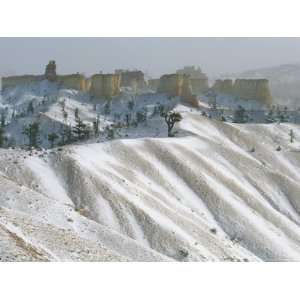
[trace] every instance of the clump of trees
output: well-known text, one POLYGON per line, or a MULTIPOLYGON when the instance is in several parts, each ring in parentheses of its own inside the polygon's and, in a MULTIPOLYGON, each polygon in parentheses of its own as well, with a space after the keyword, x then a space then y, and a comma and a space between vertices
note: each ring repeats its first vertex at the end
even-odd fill
POLYGON ((174 125, 182 120, 182 116, 179 112, 173 111, 168 111, 170 112, 166 113, 163 115, 166 123, 167 124, 168 132, 168 137, 172 137, 175 135, 172 132, 174 125))
POLYGON ((40 140, 39 141, 40 133, 39 122, 34 122, 24 127, 22 134, 26 135, 28 139, 28 146, 31 147, 37 148, 39 144, 40 140))
POLYGON ((56 140, 60 137, 54 132, 52 134, 51 132, 48 136, 48 140, 50 143, 51 148, 55 147, 54 146, 55 140, 56 140))

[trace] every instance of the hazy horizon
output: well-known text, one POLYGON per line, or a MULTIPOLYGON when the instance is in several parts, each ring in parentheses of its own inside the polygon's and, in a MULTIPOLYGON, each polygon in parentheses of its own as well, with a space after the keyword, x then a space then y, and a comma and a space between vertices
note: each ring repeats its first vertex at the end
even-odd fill
POLYGON ((216 76, 229 72, 238 72, 253 69, 292 63, 299 63, 300 43, 300 38, 0 38, 1 51, 0 70, 0 75, 42 74, 49 60, 56 60, 58 73, 62 74, 79 72, 87 75, 101 71, 106 72, 112 72, 116 69, 139 69, 153 77, 157 77, 165 73, 170 73, 186 65, 193 65, 200 66, 204 72, 211 76, 216 76))

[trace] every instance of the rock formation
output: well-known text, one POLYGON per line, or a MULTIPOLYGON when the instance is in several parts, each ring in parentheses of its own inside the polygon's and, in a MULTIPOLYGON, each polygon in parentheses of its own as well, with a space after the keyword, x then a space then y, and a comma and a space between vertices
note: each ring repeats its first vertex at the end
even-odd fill
POLYGON ((234 95, 242 99, 249 100, 256 100, 267 105, 271 105, 272 103, 272 98, 269 86, 269 83, 267 79, 236 79, 236 80, 233 87, 234 93, 234 95))
POLYGON ((94 96, 100 98, 110 98, 119 94, 120 92, 120 83, 121 79, 119 74, 96 74, 91 77, 90 89, 90 93, 94 96))
POLYGON ((216 80, 212 88, 214 92, 227 95, 233 95, 233 83, 232 79, 227 79, 223 80, 216 80))
POLYGON ((159 93, 164 93, 170 96, 174 97, 179 96, 183 102, 185 102, 193 106, 197 106, 198 104, 197 98, 192 92, 191 82, 189 77, 188 75, 176 74, 165 74, 167 75, 163 75, 160 79, 159 84, 157 91, 159 93))
POLYGON ((2 90, 6 89, 4 88, 13 87, 19 85, 26 85, 38 82, 43 80, 45 76, 41 75, 23 75, 21 76, 15 76, 3 77, 1 78, 1 82, 2 90))
POLYGON ((234 83, 232 79, 226 79, 224 80, 216 80, 215 84, 213 85, 212 90, 217 93, 232 96, 237 97, 244 100, 255 100, 262 103, 266 105, 271 105, 272 101, 272 98, 269 86, 269 83, 267 79, 236 79, 234 83))
POLYGON ((148 82, 148 87, 153 90, 156 91, 157 91, 159 85, 159 81, 161 80, 157 79, 149 79, 148 82))
POLYGON ((46 67, 45 74, 45 78, 50 81, 55 81, 57 80, 56 69, 56 65, 55 61, 51 60, 53 61, 50 61, 46 67))
POLYGON ((88 91, 88 87, 87 80, 82 74, 72 74, 70 75, 61 75, 57 76, 57 82, 63 86, 64 87, 70 89, 72 89, 84 91, 88 91))
POLYGON ((193 93, 200 94, 206 92, 209 88, 208 81, 208 77, 202 71, 200 67, 190 66, 186 66, 182 69, 180 69, 175 72, 178 74, 185 75, 189 76, 193 93))
POLYGON ((167 94, 172 97, 181 96, 182 91, 183 75, 177 74, 166 74, 160 77, 158 88, 157 91, 159 93, 163 93, 167 94))
POLYGON ((121 79, 120 86, 123 87, 131 87, 135 88, 140 89, 144 88, 146 84, 145 83, 144 74, 142 71, 138 71, 120 70, 115 70, 115 74, 119 74, 121 75, 121 79))

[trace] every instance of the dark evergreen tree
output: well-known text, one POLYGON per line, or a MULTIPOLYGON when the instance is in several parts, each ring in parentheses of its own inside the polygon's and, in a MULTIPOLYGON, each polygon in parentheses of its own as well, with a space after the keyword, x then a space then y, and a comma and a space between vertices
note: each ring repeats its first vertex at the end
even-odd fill
POLYGON ((39 124, 36 122, 34 122, 24 127, 24 129, 22 133, 27 136, 28 140, 28 146, 31 147, 38 147, 39 142, 39 133, 40 135, 39 128, 39 124))
POLYGON ((182 119, 182 117, 180 113, 179 112, 171 111, 164 115, 165 121, 167 123, 168 131, 168 137, 172 137, 174 136, 172 132, 173 126, 174 128, 175 123, 180 122, 182 119))
POLYGON ((0 147, 4 147, 6 140, 5 131, 4 127, 0 127, 0 147))
POLYGON ((85 139, 89 137, 89 130, 87 126, 80 118, 76 118, 76 124, 73 128, 73 133, 76 140, 81 140, 85 139))
POLYGON ((34 110, 33 101, 29 101, 31 102, 29 103, 27 109, 27 113, 33 114, 34 112, 34 110))
POLYGON ((59 137, 56 133, 52 133, 48 135, 48 140, 50 143, 50 147, 53 148, 54 146, 54 144, 55 140, 59 138, 59 137))

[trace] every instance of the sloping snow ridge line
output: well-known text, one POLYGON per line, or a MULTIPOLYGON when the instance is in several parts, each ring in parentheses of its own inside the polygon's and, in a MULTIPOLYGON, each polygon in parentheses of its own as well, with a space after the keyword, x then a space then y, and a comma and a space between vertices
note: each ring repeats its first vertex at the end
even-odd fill
POLYGON ((202 116, 200 111, 179 104, 177 99, 149 92, 134 96, 129 90, 113 100, 110 114, 105 113, 105 102, 100 102, 95 108, 87 94, 73 90, 63 89, 44 80, 39 84, 8 89, 0 96, 0 109, 4 108, 8 116, 6 133, 16 147, 0 148, 0 261, 300 261, 300 125, 288 123, 274 124, 236 124, 218 121, 202 116), (67 125, 74 126, 76 108, 85 123, 92 126, 94 120, 99 115, 101 135, 79 143, 50 148, 47 134, 55 132, 59 133, 66 124, 62 110, 61 101, 65 103, 64 111, 68 114, 67 125), (113 141, 105 135, 105 128, 127 114, 135 115, 146 108, 149 116, 146 122, 119 129, 113 141), (174 127, 175 137, 167 139, 167 129, 163 118, 153 110, 160 105, 179 111, 184 119, 174 127), (24 150, 20 148, 28 141, 22 133, 24 125, 39 121, 41 132, 41 150, 24 150), (29 103, 34 103, 34 112, 27 113, 29 103), (289 134, 292 129, 296 140, 291 144, 289 134), (134 98, 136 103, 131 110, 128 104, 134 98))
POLYGON ((29 152, 21 149, 0 149, 0 260, 5 261, 261 261, 300 261, 300 255, 300 156, 299 143, 289 143, 288 133, 292 128, 296 136, 300 136, 300 125, 284 124, 257 125, 253 124, 232 124, 215 121, 186 110, 183 114, 183 121, 177 125, 177 138, 151 138, 121 139, 107 142, 65 146, 60 149, 29 152), (282 151, 276 151, 275 138, 280 141, 282 151))

